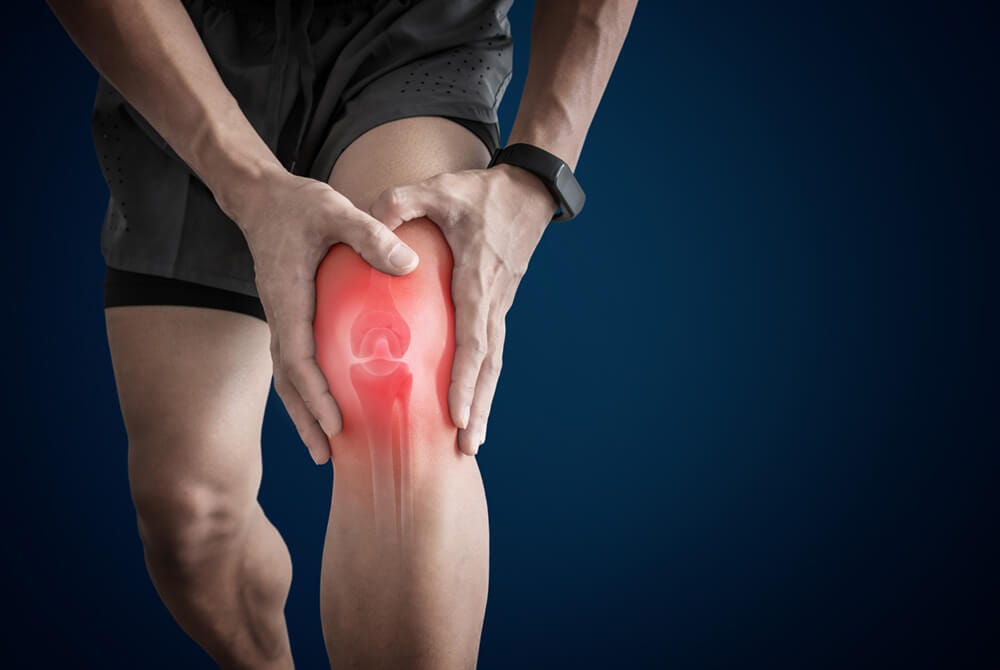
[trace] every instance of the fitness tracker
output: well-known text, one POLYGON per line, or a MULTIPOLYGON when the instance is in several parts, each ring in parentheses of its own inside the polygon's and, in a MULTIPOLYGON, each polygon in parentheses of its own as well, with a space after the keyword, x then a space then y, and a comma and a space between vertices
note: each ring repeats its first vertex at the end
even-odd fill
POLYGON ((494 153, 488 167, 503 163, 520 167, 536 175, 545 185, 561 208, 553 217, 552 221, 567 221, 578 215, 585 203, 585 193, 568 165, 556 156, 536 146, 525 143, 517 143, 497 149, 494 153))

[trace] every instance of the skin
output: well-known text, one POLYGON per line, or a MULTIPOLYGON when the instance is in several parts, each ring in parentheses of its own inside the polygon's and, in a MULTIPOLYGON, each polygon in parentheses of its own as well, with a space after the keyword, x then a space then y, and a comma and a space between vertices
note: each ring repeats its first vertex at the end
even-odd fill
MULTIPOLYGON (((344 242, 375 268, 394 277, 412 272, 420 262, 416 252, 394 233, 404 221, 427 217, 439 228, 452 253, 456 348, 446 396, 460 451, 472 456, 482 443, 501 365, 505 315, 556 205, 540 180, 524 170, 507 165, 485 170, 485 148, 458 150, 444 132, 427 134, 448 161, 423 163, 415 148, 377 153, 378 167, 349 169, 348 149, 326 183, 287 173, 253 129, 217 73, 183 6, 176 0, 49 0, 50 6, 84 54, 194 171, 245 236, 254 259, 256 282, 269 324, 239 315, 182 307, 131 307, 108 310, 108 332, 129 438, 131 483, 151 576, 175 618, 223 667, 292 667, 281 610, 290 577, 287 549, 256 503, 259 462, 259 413, 267 393, 262 358, 236 359, 229 348, 200 345, 222 339, 249 350, 267 332, 275 387, 316 464, 329 461, 331 440, 343 430, 342 412, 318 363, 314 333, 316 271, 331 245, 344 242), (400 155, 418 163, 394 166, 400 155), (153 403, 147 389, 162 386, 153 403), (192 378, 205 387, 193 394, 192 378)), ((575 168, 588 129, 621 48, 636 4, 634 0, 536 2, 528 79, 508 143, 529 142, 550 151, 575 168)), ((460 648, 455 657, 465 659, 482 622, 474 617, 476 634, 448 636, 444 625, 437 649, 460 648)), ((365 556, 367 536, 345 530, 361 522, 348 520, 329 529, 365 556)), ((439 590, 454 586, 415 579, 413 584, 430 584, 419 596, 443 611, 449 603, 439 590)), ((387 597, 363 616, 396 624, 392 599, 387 597)), ((471 576, 456 614, 465 614, 482 586, 471 576)), ((335 609, 323 605, 328 639, 336 638, 335 609)), ((486 558, 473 539, 472 575, 486 558)), ((405 569, 434 573, 440 566, 423 562, 405 569)), ((471 538, 486 525, 465 518, 471 538)), ((431 538, 444 547, 455 538, 431 538)))
MULTIPOLYGON (((315 271, 330 244, 345 241, 374 266, 390 274, 404 274, 416 267, 417 256, 390 232, 404 217, 428 216, 437 222, 464 220, 463 232, 444 230, 456 260, 454 282, 458 346, 449 394, 450 413, 460 430, 460 448, 473 455, 484 439, 489 410, 499 373, 504 335, 502 322, 533 251, 557 206, 539 179, 518 168, 503 168, 389 190, 373 207, 374 217, 360 210, 323 183, 288 174, 257 135, 222 82, 182 5, 175 0, 48 0, 69 34, 107 80, 139 111, 211 190, 220 206, 242 229, 254 258, 257 286, 270 324, 276 388, 315 462, 329 459, 328 439, 341 430, 341 414, 316 362, 312 331, 315 271)), ((535 3, 529 73, 508 143, 527 142, 545 148, 575 169, 587 133, 628 30, 638 0, 569 0, 535 3)))
POLYGON ((488 526, 486 500, 477 463, 457 450, 457 429, 450 420, 446 398, 454 347, 453 310, 449 293, 451 257, 445 240, 432 221, 420 219, 403 224, 398 233, 422 255, 421 267, 405 277, 374 276, 375 290, 370 290, 374 272, 356 253, 338 244, 320 268, 316 329, 320 362, 341 402, 345 429, 331 441, 335 483, 323 563, 321 607, 324 634, 333 668, 394 668, 459 669, 475 667, 486 604, 488 573, 488 526), (356 356, 350 345, 352 323, 388 306, 408 328, 406 350, 394 357, 387 346, 372 348, 372 356, 356 356))
MULTIPOLYGON (((395 508, 374 494, 373 489, 390 490, 395 486, 389 440, 379 439, 383 412, 362 406, 350 370, 358 361, 350 346, 351 329, 365 304, 370 270, 345 244, 332 248, 320 268, 315 332, 320 335, 318 354, 323 371, 343 404, 344 430, 331 440, 335 478, 321 576, 321 613, 326 643, 333 668, 475 668, 486 602, 488 577, 488 523, 486 501, 477 461, 457 449, 457 429, 450 420, 446 400, 454 342, 454 312, 448 290, 452 259, 443 235, 433 222, 423 219, 405 223, 395 231, 422 256, 420 266, 412 273, 402 277, 381 276, 391 287, 394 308, 409 329, 409 347, 403 357, 413 378, 406 406, 411 467, 406 485, 411 502, 404 523, 397 525, 395 508), (382 455, 373 474, 371 452, 382 455)), ((394 184, 410 183, 444 171, 476 169, 490 160, 483 143, 464 127, 442 118, 408 118, 380 126, 360 137, 337 161, 330 183, 360 207, 366 209, 377 194, 394 184)), ((385 308, 384 299, 377 296, 371 304, 385 308)))
POLYGON ((256 500, 261 476, 260 430, 271 377, 268 327, 263 321, 241 314, 219 310, 179 306, 130 306, 105 309, 109 347, 128 439, 128 475, 147 567, 156 588, 176 621, 222 668, 293 668, 283 608, 293 574, 286 546, 256 500))
MULTIPOLYGON (((289 553, 256 500, 261 478, 260 432, 272 369, 267 323, 243 314, 182 306, 129 306, 106 309, 107 331, 121 406, 129 438, 129 478, 147 565, 158 592, 180 626, 223 668, 294 668, 283 613, 292 574, 289 553)), ((324 552, 320 599, 323 629, 333 668, 474 668, 488 589, 488 512, 477 462, 457 450, 457 430, 447 418, 448 364, 454 352, 453 317, 447 287, 452 258, 438 229, 427 218, 400 227, 400 235, 425 258, 418 270, 405 278, 417 287, 409 301, 396 302, 410 325, 414 407, 407 436, 417 454, 409 483, 414 499, 409 526, 420 531, 404 536, 379 530, 391 527, 396 513, 373 504, 368 448, 383 449, 387 445, 369 443, 370 421, 356 404, 344 403, 347 428, 332 440, 336 477, 324 552), (438 363, 428 366, 427 343, 441 336, 450 343, 437 349, 438 363), (425 352, 423 366, 412 360, 419 352, 425 352)), ((460 125, 438 118, 410 118, 383 125, 362 136, 344 152, 330 179, 345 196, 362 206, 388 185, 485 164, 489 154, 477 138, 460 125)), ((344 352, 326 352, 324 372, 335 388, 350 389, 349 366, 355 360, 344 352)), ((327 287, 319 306, 334 331, 346 331, 348 338, 353 314, 339 314, 336 288, 327 287)), ((323 268, 331 279, 348 281, 367 266, 354 252, 352 265, 331 251, 323 268)))
MULTIPOLYGON (((450 412, 459 431, 459 446, 464 453, 475 454, 485 439, 490 410, 501 369, 506 317, 532 255, 555 210, 555 203, 533 175, 516 167, 502 166, 440 175, 418 183, 394 187, 381 194, 370 211, 391 229, 407 219, 425 216, 439 224, 455 256, 452 290, 455 304, 457 349, 449 395, 450 412)), ((632 0, 585 0, 577 2, 535 2, 529 69, 518 113, 506 144, 529 143, 551 152, 575 170, 588 130, 623 43, 637 3, 632 0)))

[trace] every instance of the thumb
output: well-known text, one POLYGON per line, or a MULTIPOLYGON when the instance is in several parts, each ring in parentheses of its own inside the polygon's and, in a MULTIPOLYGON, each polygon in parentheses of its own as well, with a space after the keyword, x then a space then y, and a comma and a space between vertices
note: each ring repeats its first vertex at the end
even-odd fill
POLYGON ((385 273, 395 275, 407 274, 416 268, 419 262, 417 254, 383 223, 368 215, 363 215, 348 223, 342 234, 342 241, 348 244, 372 266, 385 273))

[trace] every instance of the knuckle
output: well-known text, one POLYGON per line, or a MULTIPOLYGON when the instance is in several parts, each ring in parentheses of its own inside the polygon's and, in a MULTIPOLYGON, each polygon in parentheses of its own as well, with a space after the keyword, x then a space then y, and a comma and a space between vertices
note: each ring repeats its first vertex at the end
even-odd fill
POLYGON ((292 417, 294 423, 299 434, 305 442, 314 433, 314 429, 317 423, 315 418, 309 414, 298 413, 298 415, 292 417))
POLYGON ((470 312, 466 312, 469 316, 457 325, 459 331, 457 335, 458 346, 466 353, 470 352, 483 355, 488 351, 489 341, 487 333, 487 323, 483 315, 470 312))
POLYGON ((483 358, 487 352, 487 341, 485 336, 478 332, 476 333, 472 333, 466 338, 465 345, 476 358, 483 358))
POLYGON ((447 227, 452 228, 456 228, 467 219, 467 213, 465 209, 461 204, 449 198, 443 200, 441 209, 443 213, 442 217, 447 227))
POLYGON ((498 356, 490 356, 485 360, 484 365, 486 372, 494 376, 498 376, 502 368, 502 359, 498 356))
POLYGON ((282 358, 283 365, 289 374, 299 375, 308 370, 310 365, 314 360, 310 354, 310 350, 302 343, 298 343, 293 347, 284 350, 282 358))
POLYGON ((288 392, 289 388, 288 384, 284 377, 285 376, 275 375, 274 378, 274 386, 276 391, 279 395, 284 398, 288 392))
POLYGON ((380 224, 369 224, 364 226, 362 233, 362 244, 368 248, 373 249, 379 248, 383 244, 385 227, 380 224))
POLYGON ((315 398, 312 392, 311 375, 308 374, 306 366, 303 365, 295 368, 294 372, 290 373, 289 380, 295 388, 297 393, 305 401, 307 398, 313 405, 315 402, 315 398))
POLYGON ((360 221, 345 222, 345 227, 344 239, 348 242, 359 252, 365 248, 370 246, 375 237, 375 232, 372 226, 366 222, 360 221))
POLYGON ((401 206, 403 202, 403 195, 402 190, 397 187, 390 187, 383 192, 380 198, 382 205, 390 209, 395 209, 401 206))
POLYGON ((315 442, 312 435, 311 424, 302 427, 298 427, 298 434, 303 443, 312 451, 315 447, 315 442))
POLYGON ((305 377, 303 370, 300 364, 290 365, 286 363, 285 370, 285 379, 287 384, 296 388, 300 387, 305 377))
POLYGON ((469 315, 475 315, 481 299, 481 295, 477 287, 479 283, 474 275, 463 273, 462 282, 458 285, 457 289, 454 293, 454 299, 458 306, 469 315))
POLYGON ((449 172, 443 172, 433 176, 425 183, 435 190, 447 190, 455 185, 456 180, 456 176, 449 172))

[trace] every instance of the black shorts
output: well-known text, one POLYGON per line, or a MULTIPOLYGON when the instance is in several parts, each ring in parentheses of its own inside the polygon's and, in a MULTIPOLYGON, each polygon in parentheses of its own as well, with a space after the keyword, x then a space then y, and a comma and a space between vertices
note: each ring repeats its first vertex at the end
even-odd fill
MULTIPOLYGON (((513 48, 507 14, 511 0, 182 0, 220 75, 252 125, 283 164, 294 173, 327 181, 338 156, 360 135, 383 123, 412 116, 442 116, 463 124, 479 137, 491 153, 499 144, 497 109, 510 79, 513 48)), ((106 80, 100 77, 92 117, 93 138, 110 196, 101 231, 101 250, 106 264, 105 307, 133 304, 181 304, 218 307, 262 317, 254 281, 253 260, 238 226, 221 212, 207 188, 146 121, 106 80)))

